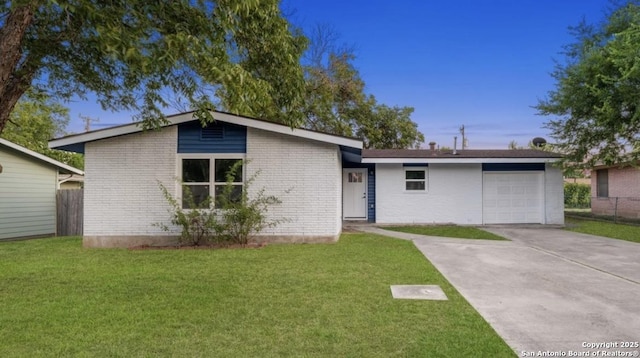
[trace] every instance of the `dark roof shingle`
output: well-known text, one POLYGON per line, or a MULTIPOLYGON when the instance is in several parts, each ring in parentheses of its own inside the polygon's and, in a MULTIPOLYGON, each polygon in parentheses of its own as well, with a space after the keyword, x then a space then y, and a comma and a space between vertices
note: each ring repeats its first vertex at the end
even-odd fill
POLYGON ((362 158, 562 158, 561 154, 539 150, 529 149, 518 149, 512 150, 508 149, 500 150, 457 150, 457 154, 453 154, 451 150, 408 149, 364 149, 362 152, 362 158))

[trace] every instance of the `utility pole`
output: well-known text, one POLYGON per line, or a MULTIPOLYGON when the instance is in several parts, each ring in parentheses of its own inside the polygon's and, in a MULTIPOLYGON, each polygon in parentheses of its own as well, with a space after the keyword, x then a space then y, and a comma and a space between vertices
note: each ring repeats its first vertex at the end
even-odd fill
POLYGON ((79 114, 79 117, 85 122, 85 126, 84 128, 85 132, 89 132, 91 129, 91 123, 96 123, 100 120, 99 119, 95 119, 88 116, 84 116, 81 114, 79 114))
POLYGON ((461 142, 462 150, 464 150, 467 146, 467 140, 465 134, 465 126, 463 125, 459 128, 462 138, 462 144, 461 142))

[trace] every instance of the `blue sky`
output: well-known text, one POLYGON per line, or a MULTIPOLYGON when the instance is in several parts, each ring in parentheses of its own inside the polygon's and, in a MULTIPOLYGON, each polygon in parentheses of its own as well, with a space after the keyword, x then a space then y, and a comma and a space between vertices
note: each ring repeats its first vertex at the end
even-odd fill
MULTIPOLYGON (((425 135, 426 142, 435 141, 440 145, 453 146, 453 137, 464 124, 470 149, 492 148, 505 149, 511 140, 525 146, 533 137, 540 136, 550 139, 542 124, 550 118, 538 116, 532 106, 555 86, 550 74, 554 67, 554 59, 562 60, 562 46, 573 41, 567 27, 577 24, 583 17, 591 24, 601 21, 609 4, 608 0, 466 0, 462 1, 406 0, 402 1, 356 0, 284 0, 283 7, 291 15, 292 23, 307 29, 319 24, 329 24, 340 36, 340 41, 353 46, 356 57, 355 64, 366 84, 366 92, 375 95, 379 102, 392 106, 408 106, 416 108, 412 118, 425 135)), ((89 102, 70 104, 72 119, 68 131, 79 132, 84 128, 79 113, 100 120, 91 128, 130 122, 130 114, 102 112, 99 105, 89 102)))

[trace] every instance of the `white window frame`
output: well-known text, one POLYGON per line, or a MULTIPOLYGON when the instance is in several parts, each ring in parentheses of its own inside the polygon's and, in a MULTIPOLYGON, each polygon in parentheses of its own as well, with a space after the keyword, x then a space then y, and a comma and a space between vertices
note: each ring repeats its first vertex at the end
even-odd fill
MULTIPOLYGON (((177 181, 175 190, 177 202, 182 206, 182 188, 184 183, 182 183, 182 163, 184 159, 208 159, 210 164, 209 173, 209 182, 205 185, 209 185, 209 194, 212 199, 212 205, 215 209, 215 190, 217 186, 226 185, 226 182, 215 182, 215 160, 220 159, 243 160, 242 171, 242 182, 233 182, 234 185, 242 185, 244 189, 246 174, 246 155, 243 153, 181 153, 177 155, 176 175, 177 181)), ((197 183, 187 184, 190 185, 198 185, 197 183)), ((191 210, 186 208, 181 208, 184 210, 191 210)))
POLYGON ((428 167, 424 166, 412 166, 410 167, 403 167, 403 192, 408 193, 428 193, 429 181, 428 179, 429 173, 428 167), (423 180, 425 184, 423 190, 409 190, 405 187, 408 182, 422 182, 423 180), (424 174, 424 179, 407 179, 407 171, 423 171, 425 175, 424 174))

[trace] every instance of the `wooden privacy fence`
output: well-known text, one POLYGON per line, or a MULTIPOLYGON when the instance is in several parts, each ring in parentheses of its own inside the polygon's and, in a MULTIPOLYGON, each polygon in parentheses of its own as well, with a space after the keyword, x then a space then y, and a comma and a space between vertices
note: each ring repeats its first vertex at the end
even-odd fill
POLYGON ((64 189, 62 190, 58 190, 56 195, 57 227, 57 236, 78 236, 83 234, 83 189, 64 189))

